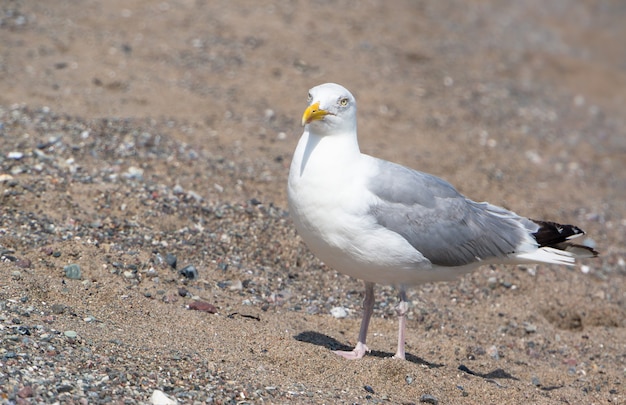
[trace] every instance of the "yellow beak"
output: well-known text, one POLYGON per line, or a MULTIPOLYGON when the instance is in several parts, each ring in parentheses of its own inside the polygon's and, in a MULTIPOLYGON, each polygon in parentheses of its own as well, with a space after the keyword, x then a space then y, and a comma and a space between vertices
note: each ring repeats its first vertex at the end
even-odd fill
POLYGON ((302 118, 302 126, 310 123, 310 122, 323 119, 329 112, 325 110, 319 108, 320 104, 321 103, 317 102, 308 107, 304 112, 302 118))

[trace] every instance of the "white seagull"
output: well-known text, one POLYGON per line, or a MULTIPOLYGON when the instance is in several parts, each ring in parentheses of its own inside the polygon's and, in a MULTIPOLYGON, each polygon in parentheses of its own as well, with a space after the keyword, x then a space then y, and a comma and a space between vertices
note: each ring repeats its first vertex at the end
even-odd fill
POLYGON ((399 319, 398 346, 394 357, 404 359, 405 315, 408 309, 405 290, 408 286, 440 281, 449 281, 484 264, 544 263, 573 265, 576 258, 597 256, 597 252, 589 247, 571 244, 567 240, 585 234, 579 227, 525 218, 503 208, 484 202, 475 202, 463 196, 449 183, 437 177, 361 153, 357 138, 356 100, 350 92, 339 84, 327 83, 312 88, 308 95, 308 105, 302 117, 304 131, 293 156, 288 179, 288 196, 290 212, 298 232, 309 248, 317 257, 337 271, 365 281, 363 316, 357 344, 353 351, 338 351, 334 353, 348 359, 359 359, 367 352, 366 337, 374 303, 374 283, 395 285, 399 290, 400 301, 396 309, 399 319))

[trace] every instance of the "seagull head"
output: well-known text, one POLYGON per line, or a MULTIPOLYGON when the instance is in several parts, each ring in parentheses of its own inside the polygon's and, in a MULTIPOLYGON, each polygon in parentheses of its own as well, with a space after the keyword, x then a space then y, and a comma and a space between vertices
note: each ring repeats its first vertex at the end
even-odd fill
POLYGON ((308 106, 304 112, 302 118, 302 126, 309 126, 309 130, 321 135, 330 135, 334 133, 356 131, 356 101, 353 95, 344 87, 334 83, 327 83, 314 87, 308 91, 308 106))

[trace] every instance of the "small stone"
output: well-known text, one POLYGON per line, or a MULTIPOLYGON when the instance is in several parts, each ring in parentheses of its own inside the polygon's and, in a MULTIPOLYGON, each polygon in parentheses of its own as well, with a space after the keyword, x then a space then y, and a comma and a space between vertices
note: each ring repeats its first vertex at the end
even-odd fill
POLYGON ((7 158, 15 160, 19 160, 23 158, 24 156, 25 155, 21 152, 17 151, 12 151, 7 154, 7 158))
POLYGON ((408 375, 405 378, 405 382, 409 385, 413 383, 414 379, 412 376, 408 375))
POLYGON ((34 396, 34 391, 32 387, 30 386, 24 386, 17 392, 18 397, 23 398, 29 398, 34 396))
POLYGON ((31 335, 31 333, 29 327, 22 325, 17 328, 17 332, 22 335, 31 335))
POLYGON ((535 376, 533 376, 531 380, 531 381, 533 385, 538 387, 542 385, 541 384, 539 378, 535 376))
POLYGON ((51 307, 51 311, 55 314, 59 315, 64 313, 66 309, 66 306, 61 304, 53 304, 51 307))
POLYGON ((167 253, 165 256, 165 261, 168 265, 174 269, 176 269, 177 263, 177 258, 174 254, 170 253, 167 253))
POLYGON ((206 312, 213 314, 217 313, 217 308, 213 305, 207 302, 197 300, 199 301, 195 301, 191 302, 188 306, 188 309, 192 310, 196 310, 206 312))
POLYGON ((66 266, 64 266, 64 268, 65 276, 71 279, 75 279, 77 280, 81 279, 81 270, 79 265, 77 264, 70 264, 66 266))
POLYGON ((496 360, 499 360, 499 353, 497 348, 495 345, 491 345, 486 351, 489 356, 496 360))
POLYGON ((537 331, 537 326, 536 326, 533 324, 526 322, 523 323, 525 331, 529 334, 534 333, 537 331))
POLYGON ((343 307, 333 307, 330 311, 331 315, 336 318, 339 319, 345 318, 349 315, 348 314, 347 310, 343 307))
POLYGON ((438 404, 438 399, 432 395, 430 394, 423 394, 420 398, 420 402, 422 403, 426 403, 436 405, 438 404))
POLYGON ((68 331, 64 331, 64 334, 67 338, 71 339, 73 339, 77 338, 78 335, 77 332, 76 332, 72 330, 66 330, 68 331))
POLYGON ((15 263, 17 267, 22 268, 30 268, 31 264, 31 261, 28 259, 18 259, 15 263))
POLYGON ((143 178, 144 170, 140 168, 134 166, 130 166, 126 172, 122 174, 122 176, 130 180, 142 180, 143 178))
POLYGON ((196 268, 192 265, 187 265, 179 271, 179 275, 180 274, 184 277, 191 280, 194 280, 198 278, 198 273, 196 268))
POLYGON ((62 384, 56 387, 58 393, 64 393, 73 391, 74 387, 72 385, 66 384, 62 384))
POLYGON ((135 273, 127 270, 128 271, 124 271, 123 274, 124 278, 128 279, 132 279, 135 278, 135 273))
POLYGON ((173 399, 160 390, 154 390, 150 398, 150 404, 155 405, 174 405, 178 403, 175 399, 173 399))
POLYGON ((20 280, 21 278, 21 272, 17 270, 16 270, 12 272, 12 276, 14 280, 20 280))
POLYGON ((374 394, 375 393, 373 388, 371 386, 367 385, 366 384, 363 388, 368 392, 372 394, 374 394))

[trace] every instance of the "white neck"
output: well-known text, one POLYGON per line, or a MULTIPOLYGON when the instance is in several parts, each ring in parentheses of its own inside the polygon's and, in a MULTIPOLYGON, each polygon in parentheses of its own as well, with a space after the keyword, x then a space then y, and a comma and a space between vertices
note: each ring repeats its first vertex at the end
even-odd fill
POLYGON ((306 172, 333 171, 335 167, 346 167, 346 163, 353 162, 361 156, 356 134, 355 132, 340 133, 336 133, 332 135, 318 135, 311 132, 307 127, 297 146, 292 165, 292 169, 296 169, 300 176, 306 175, 306 172))

